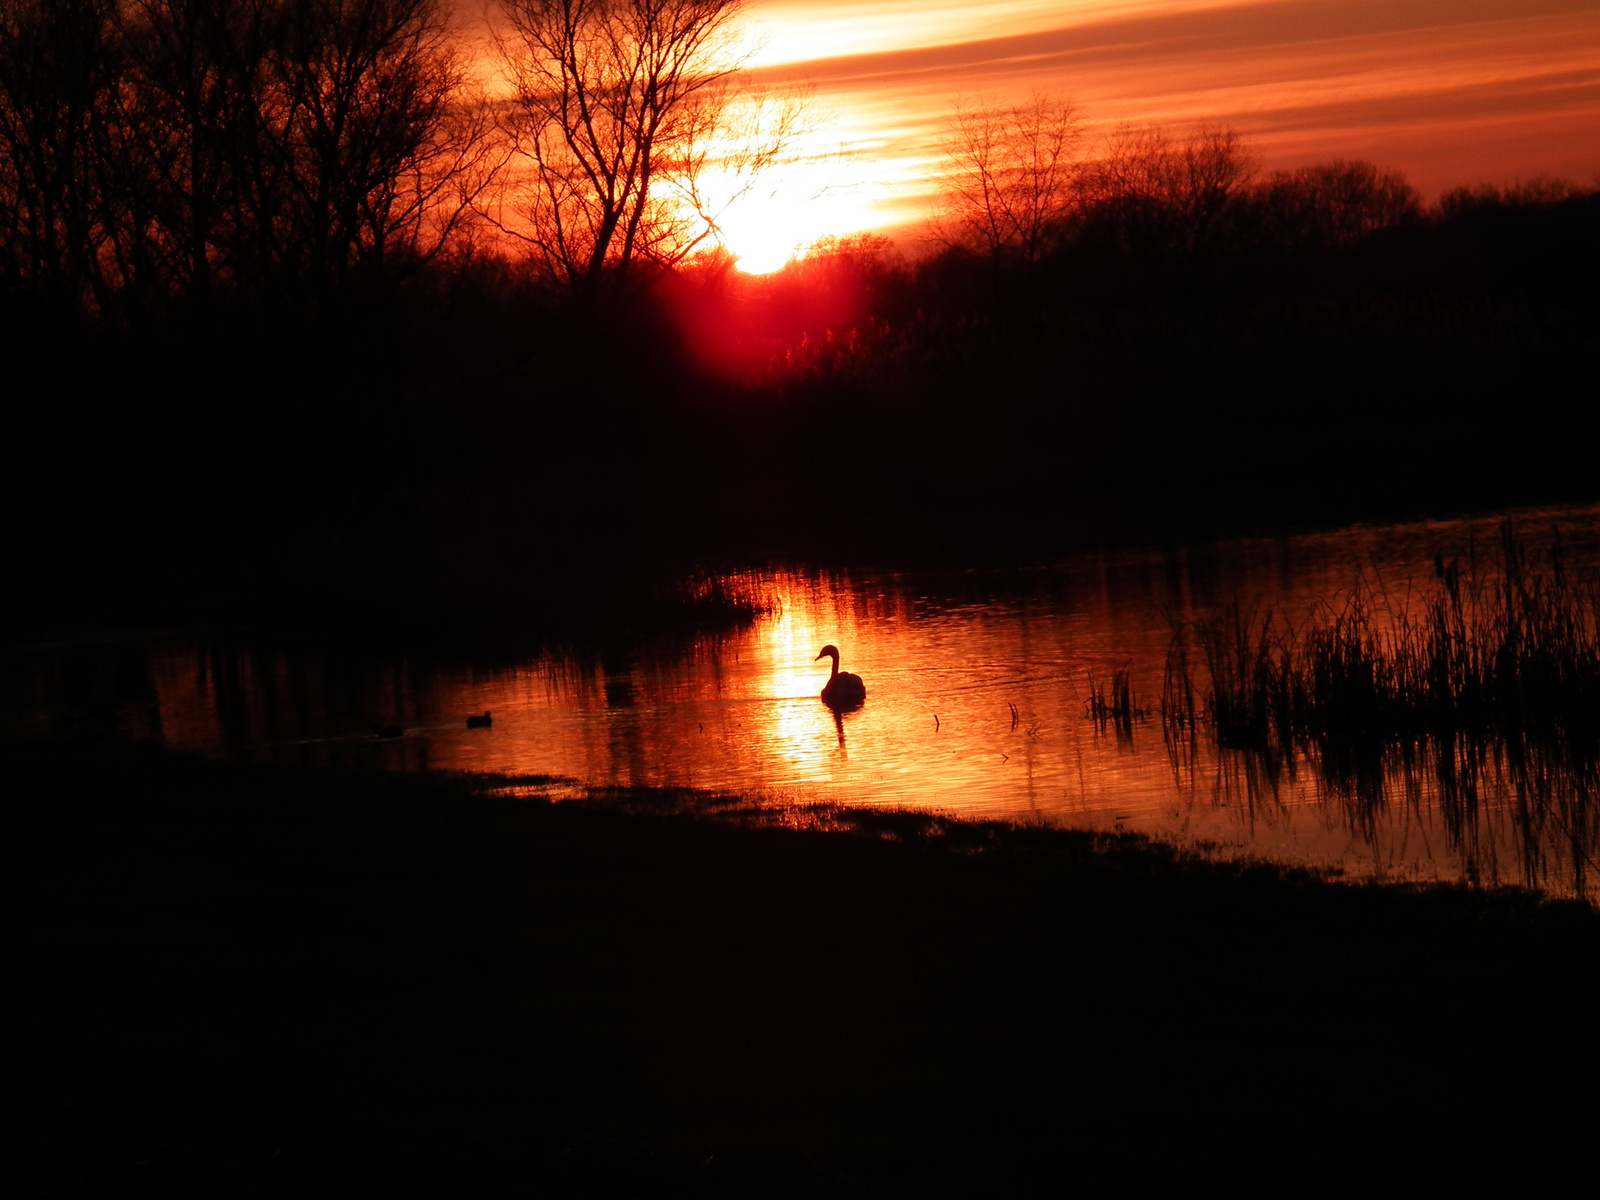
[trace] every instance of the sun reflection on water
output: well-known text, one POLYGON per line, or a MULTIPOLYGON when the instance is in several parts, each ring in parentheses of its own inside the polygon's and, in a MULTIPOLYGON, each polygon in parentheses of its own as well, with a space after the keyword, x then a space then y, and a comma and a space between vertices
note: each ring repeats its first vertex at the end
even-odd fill
POLYGON ((765 712, 770 719, 762 734, 786 765, 782 777, 788 783, 813 785, 832 781, 849 752, 834 716, 822 705, 819 698, 830 664, 815 662, 817 651, 830 641, 852 645, 860 642, 858 626, 850 614, 823 610, 822 600, 837 593, 804 585, 796 579, 776 592, 780 614, 756 630, 766 668, 761 687, 772 700, 765 712))
MULTIPOLYGON (((1164 743, 1158 715, 1118 733, 1085 718, 1090 684, 1126 667, 1137 702, 1155 712, 1170 635, 1167 612, 1187 620, 1245 594, 1292 615, 1340 595, 1364 565, 1397 588, 1432 571, 1432 552, 1493 529, 1454 522, 1158 554, 1092 555, 1031 576, 948 575, 935 578, 797 571, 755 573, 742 581, 773 602, 771 615, 747 627, 668 646, 477 667, 408 660, 366 661, 184 639, 125 647, 116 671, 42 664, 28 694, 30 721, 82 721, 82 705, 68 695, 40 706, 56 679, 105 678, 117 729, 125 738, 155 738, 175 749, 302 765, 461 770, 571 779, 575 785, 692 787, 743 795, 910 807, 1152 833, 1195 844, 1392 878, 1464 878, 1515 883, 1527 873, 1513 794, 1486 791, 1471 819, 1444 816, 1436 784, 1378 765, 1375 803, 1355 803, 1303 760, 1272 777, 1245 755, 1164 743), (866 680, 866 705, 837 719, 818 699, 830 665, 814 658, 825 643, 840 647, 843 667, 866 680), (491 709, 493 728, 467 729, 464 717, 491 709)), ((1600 562, 1600 510, 1558 514, 1569 543, 1600 562)), ((1561 873, 1560 847, 1545 847, 1535 869, 1561 873)))

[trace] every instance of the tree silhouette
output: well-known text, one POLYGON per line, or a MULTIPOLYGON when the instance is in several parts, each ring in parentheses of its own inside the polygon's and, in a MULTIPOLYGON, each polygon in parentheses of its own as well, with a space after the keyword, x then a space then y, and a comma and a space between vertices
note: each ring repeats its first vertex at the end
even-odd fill
POLYGON ((461 224, 492 171, 484 110, 464 95, 460 48, 445 0, 0 0, 0 279, 12 295, 44 300, 101 321, 139 319, 177 305, 203 312, 224 295, 314 313, 355 288, 368 294, 436 255, 461 224))
POLYGON ((118 177, 116 245, 124 279, 142 305, 157 305, 164 299, 205 307, 219 288, 237 283, 245 207, 264 130, 263 102, 269 89, 273 9, 265 0, 132 0, 122 11, 119 28, 125 61, 115 92, 116 119, 111 126, 118 177))
POLYGON ((1082 139, 1073 107, 1044 93, 1035 93, 1026 103, 1013 106, 959 104, 948 122, 942 146, 946 170, 941 180, 940 207, 930 225, 935 238, 945 245, 980 253, 996 263, 1015 262, 1029 269, 1040 261, 1051 245, 1073 203, 1078 149, 1082 139))
POLYGON ((285 275, 305 283, 313 297, 331 294, 351 276, 363 273, 383 278, 388 267, 436 252, 442 236, 467 211, 459 193, 463 170, 480 159, 471 124, 452 106, 462 83, 459 47, 451 32, 443 0, 290 0, 276 60, 276 110, 269 128, 270 155, 260 191, 276 209, 260 213, 258 230, 285 275))
POLYGON ((763 116, 761 105, 746 106, 743 121, 732 120, 733 84, 740 65, 729 34, 740 0, 497 0, 504 22, 496 37, 500 58, 515 94, 503 121, 519 168, 513 218, 501 226, 527 243, 548 274, 573 293, 593 299, 609 279, 624 285, 642 262, 659 265, 678 263, 715 233, 716 211, 731 199, 726 187, 715 201, 704 183, 708 168, 718 167, 747 187, 750 177, 777 159, 795 126, 795 110, 782 106, 763 116))
POLYGON ((103 271, 101 255, 108 238, 106 147, 109 87, 117 71, 112 33, 116 7, 110 0, 0 0, 0 276, 11 291, 46 311, 70 316, 108 306, 112 284, 103 271))
POLYGON ((1381 169, 1370 162, 1338 160, 1275 173, 1256 188, 1257 222, 1263 234, 1287 251, 1328 251, 1417 217, 1421 210, 1418 194, 1399 171, 1381 169))
POLYGON ((1080 175, 1085 222, 1099 240, 1136 254, 1187 257, 1217 249, 1229 210, 1249 186, 1256 168, 1241 136, 1228 128, 1203 126, 1177 139, 1161 128, 1124 125, 1111 131, 1099 156, 1080 175))

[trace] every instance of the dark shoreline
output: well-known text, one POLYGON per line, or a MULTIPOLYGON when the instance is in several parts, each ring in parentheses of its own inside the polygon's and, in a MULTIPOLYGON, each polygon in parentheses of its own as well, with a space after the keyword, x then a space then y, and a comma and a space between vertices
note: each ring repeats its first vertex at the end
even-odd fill
POLYGON ((13 789, 6 871, 25 1014, 12 1056, 14 1160, 35 1194, 272 1194, 327 1180, 413 1191, 561 1188, 783 1195, 961 1191, 1011 1178, 1036 1182, 1238 1172, 1279 1161, 1355 1179, 1391 1152, 1435 1179, 1527 1178, 1581 1165, 1594 1105, 1567 1092, 1600 1064, 1600 913, 1521 891, 1333 884, 1295 870, 1208 863, 1138 839, 878 812, 808 810, 800 830, 683 793, 636 792, 580 804, 492 798, 474 779, 300 772, 35 742, 7 747, 13 789))

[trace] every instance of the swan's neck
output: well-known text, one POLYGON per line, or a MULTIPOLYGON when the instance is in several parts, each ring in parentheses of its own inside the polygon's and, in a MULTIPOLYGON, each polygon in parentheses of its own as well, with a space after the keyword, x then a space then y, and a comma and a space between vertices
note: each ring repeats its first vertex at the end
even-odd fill
POLYGON ((831 665, 830 682, 839 675, 839 657, 837 653, 830 655, 831 665))

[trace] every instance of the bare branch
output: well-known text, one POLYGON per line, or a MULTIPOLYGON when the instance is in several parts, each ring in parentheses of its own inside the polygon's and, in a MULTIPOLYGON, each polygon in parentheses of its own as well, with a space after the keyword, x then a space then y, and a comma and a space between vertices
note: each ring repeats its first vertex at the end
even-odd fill
POLYGON ((742 129, 731 123, 739 62, 732 52, 731 24, 740 0, 495 0, 503 20, 494 42, 512 97, 500 120, 517 166, 506 179, 519 220, 518 236, 535 250, 545 270, 577 294, 595 296, 608 278, 623 284, 641 263, 657 267, 678 262, 715 233, 720 212, 749 186, 712 193, 705 183, 708 173, 747 181, 775 160, 793 133, 794 120, 767 110, 742 129))
POLYGON ((989 101, 959 102, 946 127, 942 148, 946 164, 940 207, 930 222, 931 235, 943 244, 981 253, 996 262, 1016 260, 1030 269, 1047 253, 1074 201, 1081 136, 1075 109, 1045 93, 1034 93, 1026 103, 1005 107, 989 101))

